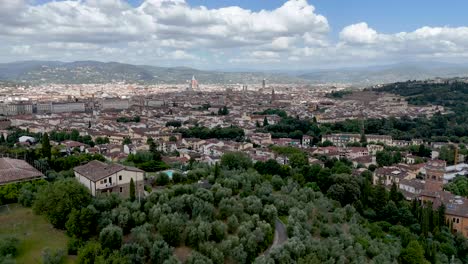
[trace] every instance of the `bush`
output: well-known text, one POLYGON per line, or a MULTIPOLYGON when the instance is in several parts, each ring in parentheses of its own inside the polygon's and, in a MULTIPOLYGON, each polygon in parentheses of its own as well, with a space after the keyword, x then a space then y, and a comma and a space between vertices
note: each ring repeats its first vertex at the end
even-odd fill
POLYGON ((101 253, 102 252, 101 245, 97 242, 88 242, 87 244, 78 251, 78 254, 76 263, 79 264, 88 264, 95 263, 98 257, 101 253))
POLYGON ((73 209, 80 209, 81 207, 85 207, 91 202, 91 196, 88 189, 74 179, 59 180, 51 184, 46 185, 41 188, 37 194, 37 198, 33 206, 34 212, 38 214, 44 214, 52 224, 54 227, 62 229, 64 228, 69 215, 73 209))
POLYGON ((240 152, 232 152, 228 153, 225 153, 221 158, 221 166, 225 167, 232 170, 233 169, 246 169, 250 167, 252 167, 252 162, 250 158, 247 154, 240 152))
POLYGON ((42 260, 44 264, 59 264, 64 263, 66 254, 65 255, 65 251, 62 249, 54 250, 47 248, 42 252, 42 260))
POLYGON ((16 237, 8 236, 10 237, 5 237, 1 239, 0 240, 0 256, 9 256, 14 257, 16 256, 18 251, 19 241, 16 237))
POLYGON ((168 184, 170 180, 168 175, 165 173, 159 173, 156 179, 156 184, 159 186, 164 186, 168 184))
POLYGON ((113 225, 109 225, 102 230, 99 235, 99 240, 103 248, 114 249, 120 249, 122 243, 123 233, 122 229, 119 227, 113 225))
POLYGON ((83 248, 84 243, 82 240, 75 237, 72 237, 68 240, 67 245, 67 253, 70 255, 77 255, 78 251, 82 246, 83 248))
POLYGON ((185 177, 184 176, 183 174, 176 172, 174 172, 172 178, 172 180, 175 184, 183 182, 185 177))

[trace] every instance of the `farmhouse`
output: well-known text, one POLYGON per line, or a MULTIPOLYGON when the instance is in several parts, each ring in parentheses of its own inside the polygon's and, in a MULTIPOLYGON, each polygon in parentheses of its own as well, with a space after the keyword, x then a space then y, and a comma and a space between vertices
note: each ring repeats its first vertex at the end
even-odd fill
POLYGON ((144 171, 133 167, 125 166, 118 164, 109 164, 99 161, 94 160, 84 165, 80 166, 74 168, 75 178, 90 190, 92 195, 95 196, 106 193, 116 193, 124 197, 129 197, 130 193, 130 184, 132 178, 134 182, 136 190, 135 191, 137 197, 144 194, 144 171))

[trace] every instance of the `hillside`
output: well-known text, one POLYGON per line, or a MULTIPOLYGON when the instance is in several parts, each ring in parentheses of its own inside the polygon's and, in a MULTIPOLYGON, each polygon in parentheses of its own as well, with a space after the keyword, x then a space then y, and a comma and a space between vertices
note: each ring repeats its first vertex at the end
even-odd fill
POLYGON ((23 62, 19 62, 0 64, 0 80, 33 83, 64 83, 68 84, 99 83, 118 82, 125 81, 131 83, 154 84, 179 84, 187 82, 194 74, 201 84, 206 84, 221 83, 225 84, 246 83, 260 83, 264 78, 273 83, 300 83, 305 81, 301 79, 287 75, 264 73, 238 72, 204 71, 185 67, 172 67, 174 68, 126 64, 114 62, 81 61, 68 63, 51 61, 27 61, 23 62))

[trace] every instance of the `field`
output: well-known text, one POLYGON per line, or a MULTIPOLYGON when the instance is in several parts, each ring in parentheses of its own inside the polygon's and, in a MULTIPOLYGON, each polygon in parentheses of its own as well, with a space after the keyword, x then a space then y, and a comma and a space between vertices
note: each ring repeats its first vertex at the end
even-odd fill
MULTIPOLYGON (((57 249, 62 249, 66 250, 67 238, 64 232, 53 228, 44 217, 35 215, 30 208, 26 208, 16 204, 12 204, 7 207, 2 206, 0 210, 0 236, 9 235, 13 235, 20 240, 19 254, 16 259, 18 263, 41 263, 41 256, 42 250, 46 248, 57 249)), ((67 263, 73 263, 72 258, 67 259, 67 263)))

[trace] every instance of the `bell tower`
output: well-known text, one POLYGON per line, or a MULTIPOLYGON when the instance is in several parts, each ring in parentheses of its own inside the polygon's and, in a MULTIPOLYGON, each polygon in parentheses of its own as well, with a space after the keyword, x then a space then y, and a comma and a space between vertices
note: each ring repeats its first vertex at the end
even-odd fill
POLYGON ((425 190, 428 191, 435 192, 439 192, 443 190, 443 183, 444 177, 443 179, 445 172, 446 162, 442 160, 431 160, 426 163, 425 167, 424 167, 426 171, 425 180, 425 190))

